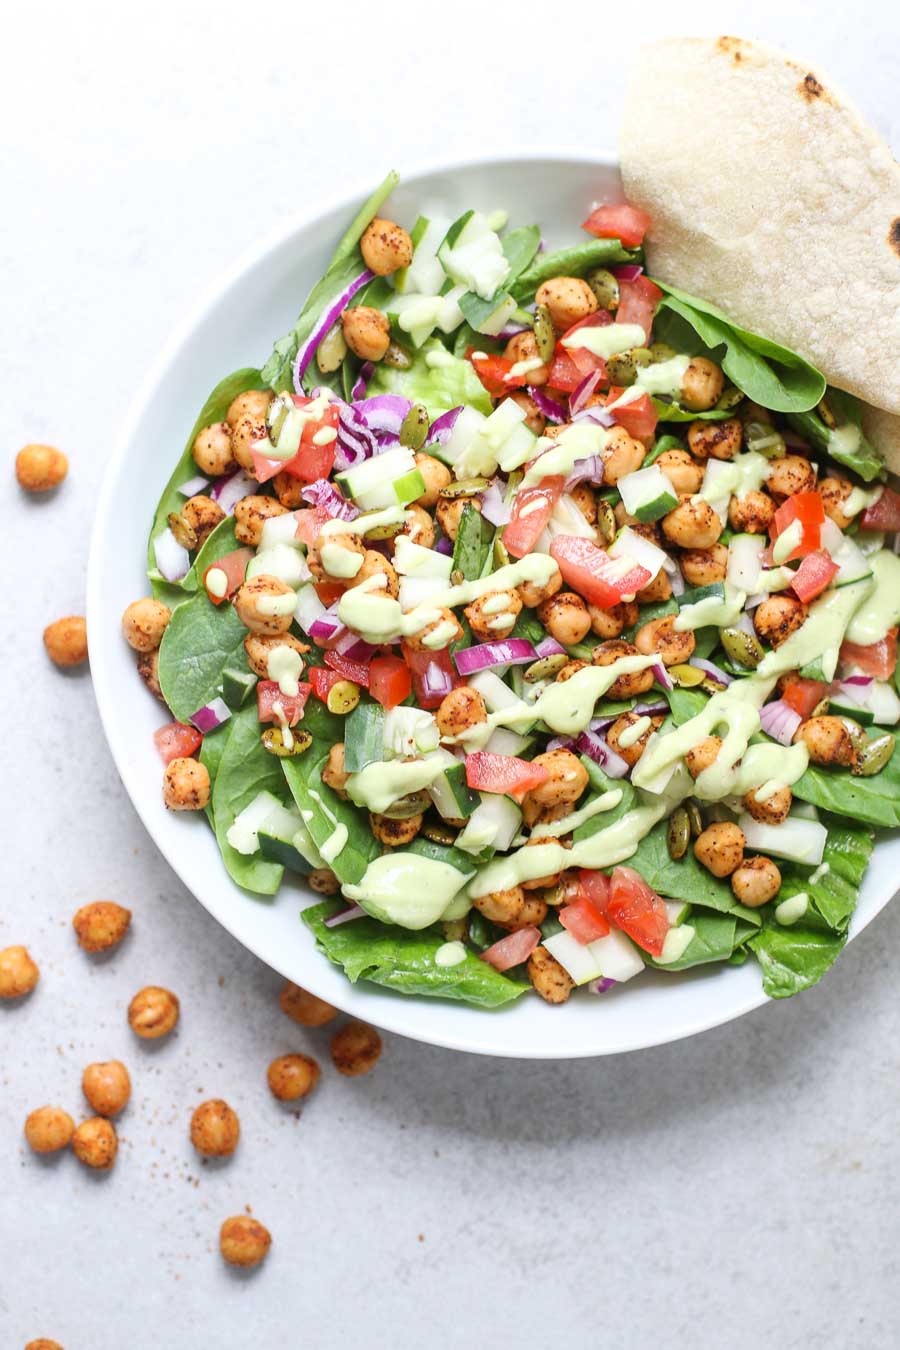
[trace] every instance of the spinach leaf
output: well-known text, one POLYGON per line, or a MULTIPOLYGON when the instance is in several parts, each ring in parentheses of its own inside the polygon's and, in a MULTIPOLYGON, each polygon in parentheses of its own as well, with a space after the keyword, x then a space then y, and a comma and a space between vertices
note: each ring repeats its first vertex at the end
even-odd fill
POLYGON ((862 414, 859 401, 851 395, 829 387, 826 393, 826 402, 841 424, 848 423, 860 428, 860 439, 854 450, 842 450, 839 442, 835 445, 831 438, 832 433, 815 410, 788 415, 788 423, 816 450, 826 454, 833 460, 851 469, 867 482, 884 476, 885 468, 883 460, 879 452, 866 438, 862 431, 862 414))
POLYGON ((762 968, 764 992, 771 998, 789 997, 815 984, 833 963, 846 943, 846 935, 825 933, 800 926, 785 928, 773 922, 749 939, 748 945, 754 952, 762 968))
POLYGON ((664 453, 669 450, 685 448, 683 440, 670 433, 660 435, 642 462, 642 467, 647 467, 653 464, 664 453))
MULTIPOLYGON (((363 205, 339 243, 324 275, 311 291, 294 328, 275 343, 273 351, 262 370, 262 378, 266 385, 277 391, 293 388, 291 367, 299 349, 309 336, 320 315, 335 301, 364 267, 358 245, 361 237, 368 225, 399 182, 398 174, 392 171, 363 205)), ((313 385, 321 382, 318 367, 311 367, 314 372, 313 385)))
POLYGON ((593 238, 581 244, 566 248, 537 254, 531 264, 520 274, 511 288, 511 292, 518 301, 530 300, 539 286, 547 279, 558 276, 582 276, 592 268, 633 261, 639 257, 638 251, 626 249, 618 239, 601 239, 593 238))
POLYGON ((500 1007, 528 991, 530 985, 512 980, 498 972, 471 952, 458 965, 447 967, 437 965, 435 957, 444 940, 440 932, 432 929, 414 933, 364 917, 332 929, 326 926, 323 919, 340 908, 340 903, 329 901, 304 910, 301 917, 315 935, 317 947, 336 965, 341 966, 352 983, 364 979, 406 995, 440 997, 488 1008, 500 1007))
MULTIPOLYGON (((894 828, 900 825, 900 754, 895 750, 889 762, 882 771, 871 777, 855 777, 847 769, 833 769, 811 764, 793 787, 794 796, 843 818, 879 827, 894 828)), ((868 729, 872 737, 883 733, 883 729, 874 726, 868 729)))
POLYGON ((224 751, 230 728, 230 720, 214 732, 204 735, 199 757, 200 761, 207 769, 210 781, 210 799, 204 811, 214 830, 214 817, 212 799, 217 773, 224 751))
POLYGON ((163 636, 159 658, 159 679, 164 699, 177 720, 188 721, 191 715, 220 694, 223 671, 228 666, 247 668, 242 643, 248 632, 231 604, 213 605, 204 591, 195 595, 176 608, 163 636))
POLYGON ((330 746, 315 741, 305 755, 279 761, 292 796, 304 816, 304 820, 316 846, 321 850, 332 836, 338 823, 345 825, 348 832, 347 843, 328 864, 342 884, 358 882, 372 859, 381 851, 370 829, 366 813, 340 798, 322 781, 321 772, 326 762, 330 746))
MULTIPOLYGON (((740 390, 763 407, 780 412, 801 412, 817 406, 825 390, 825 378, 818 370, 793 351, 736 325, 718 309, 704 300, 690 296, 662 282, 656 282, 665 293, 657 312, 676 314, 693 330, 707 355, 725 347, 721 362, 725 373, 740 390)), ((679 350, 685 349, 676 341, 679 350)))
POLYGON ((491 399, 468 360, 451 356, 437 339, 430 339, 413 357, 409 369, 403 370, 378 363, 368 385, 367 396, 391 393, 424 403, 432 420, 441 413, 465 403, 488 415, 493 410, 491 399), (432 367, 427 364, 426 355, 440 349, 448 358, 448 362, 432 367))
POLYGON ((676 688, 666 693, 674 726, 679 727, 704 710, 709 697, 698 689, 676 688))
POLYGON ((244 368, 223 379, 214 389, 201 409, 187 440, 185 447, 158 503, 151 528, 148 546, 147 567, 154 595, 169 605, 180 603, 185 594, 195 591, 198 583, 194 567, 179 583, 168 583, 161 576, 156 566, 153 542, 167 527, 167 519, 170 513, 181 510, 186 499, 176 489, 198 472, 192 453, 193 443, 199 431, 206 426, 224 419, 229 405, 238 394, 251 389, 265 389, 266 385, 259 371, 252 368, 244 368))
POLYGON ((580 755, 580 759, 587 772, 589 781, 589 789, 587 797, 583 800, 582 805, 586 804, 596 796, 614 790, 620 790, 622 795, 617 805, 609 811, 600 813, 591 817, 576 828, 573 834, 574 841, 578 842, 591 837, 614 823, 634 805, 635 791, 627 779, 613 779, 607 776, 601 768, 586 755, 580 755))
POLYGON ((807 868, 797 864, 784 864, 781 868, 783 881, 775 903, 805 892, 812 903, 812 909, 802 921, 805 927, 816 926, 813 921, 817 915, 830 930, 845 932, 857 903, 859 888, 870 860, 874 842, 873 832, 863 827, 852 826, 830 817, 827 821, 828 834, 822 859, 829 870, 812 881, 820 869, 807 868))
POLYGON ((346 719, 344 729, 344 768, 349 773, 358 773, 370 763, 381 763, 384 759, 384 710, 380 703, 361 701, 346 719))
POLYGON ((278 891, 283 874, 283 866, 263 858, 261 854, 243 855, 231 847, 227 840, 227 832, 237 815, 264 789, 284 800, 285 794, 279 759, 266 751, 261 744, 257 710, 254 704, 232 716, 227 726, 227 738, 219 759, 212 796, 213 820, 217 840, 227 871, 239 885, 258 894, 269 895, 278 891))
POLYGON ((661 821, 641 840, 635 852, 627 861, 627 865, 638 871, 648 884, 662 896, 730 914, 739 908, 727 879, 716 878, 696 860, 690 847, 683 859, 673 861, 668 850, 667 839, 668 821, 661 821))
POLYGON ((493 527, 468 500, 464 506, 460 519, 452 557, 453 570, 459 570, 466 581, 474 581, 480 578, 486 560, 490 553, 494 532, 493 527))
POLYGON ((514 281, 521 275, 537 255, 542 232, 537 224, 519 227, 506 233, 501 240, 503 252, 510 267, 510 272, 504 283, 505 288, 509 288, 514 281))
MULTIPOLYGON (((699 412, 687 409, 672 401, 653 397, 652 401, 661 422, 693 422, 697 420, 724 420, 734 415, 734 409, 722 409, 714 408, 699 412)), ((643 467, 647 467, 649 456, 644 461, 643 467)))
POLYGON ((688 921, 695 931, 690 943, 680 958, 676 961, 662 965, 644 953, 644 958, 647 963, 666 971, 680 971, 696 965, 729 960, 738 944, 738 922, 733 914, 691 914, 688 921))

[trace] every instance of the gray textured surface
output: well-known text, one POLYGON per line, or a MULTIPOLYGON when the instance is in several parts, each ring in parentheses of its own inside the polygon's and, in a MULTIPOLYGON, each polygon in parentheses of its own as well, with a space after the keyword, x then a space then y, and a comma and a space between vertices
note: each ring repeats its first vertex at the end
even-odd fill
MULTIPOLYGON (((852 945, 822 988, 691 1041, 614 1060, 536 1065, 465 1058, 389 1037, 376 1073, 355 1083, 328 1073, 302 1114, 275 1108, 264 1083, 267 1060, 291 1047, 326 1052, 326 1037, 293 1027, 275 1007, 276 977, 233 943, 182 889, 138 825, 103 744, 87 675, 60 676, 44 662, 39 632, 57 614, 80 611, 91 507, 112 437, 143 367, 186 309, 238 252, 299 205, 335 194, 347 159, 358 170, 514 144, 614 143, 621 69, 604 70, 599 57, 629 44, 590 39, 591 62, 562 35, 548 49, 538 21, 510 31, 508 14, 460 2, 436 26, 411 28, 411 6, 343 6, 341 31, 362 33, 372 57, 344 76, 316 14, 278 12, 279 29, 250 26, 244 6, 157 5, 130 19, 121 6, 33 6, 5 21, 6 58, 0 94, 2 365, 6 461, 22 441, 48 438, 71 453, 72 477, 53 502, 22 501, 7 470, 0 485, 8 555, 5 755, 0 942, 27 941, 43 969, 39 990, 23 1007, 0 1007, 0 1345, 17 1350, 32 1336, 55 1336, 67 1350, 299 1343, 323 1347, 465 1347, 511 1338, 524 1345, 610 1342, 622 1347, 895 1347, 900 1338, 896 1153, 899 907, 887 911, 852 945), (119 1054, 130 1065, 135 1089, 114 1174, 96 1178, 67 1156, 44 1163, 27 1154, 19 1131, 27 1110, 51 1100, 79 1114, 82 1065, 119 1054), (209 1095, 225 1095, 241 1114, 244 1141, 230 1164, 199 1166, 186 1137, 190 1107, 209 1095), (115 897, 135 909, 133 933, 109 961, 88 958, 76 948, 68 920, 81 902, 115 897), (276 1243, 265 1267, 249 1279, 227 1273, 214 1250, 220 1219, 247 1205, 271 1228, 276 1243), (124 1021, 130 994, 149 981, 170 985, 183 999, 180 1031, 158 1049, 134 1043, 124 1021), (393 95, 413 31, 430 103, 393 95)), ((898 129, 892 61, 900 29, 895 10, 817 5, 814 27, 797 6, 692 6, 691 25, 764 36, 823 60, 889 136, 898 129)), ((676 30, 680 16, 645 5, 648 31, 676 30)))

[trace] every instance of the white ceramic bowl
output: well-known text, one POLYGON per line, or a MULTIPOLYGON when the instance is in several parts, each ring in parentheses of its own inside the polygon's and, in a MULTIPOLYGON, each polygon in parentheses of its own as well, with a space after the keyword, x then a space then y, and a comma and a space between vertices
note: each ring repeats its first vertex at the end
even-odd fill
MULTIPOLYGON (((551 1059, 617 1053, 686 1037, 746 1013, 764 1002, 757 966, 703 968, 677 976, 651 972, 599 999, 585 994, 556 1009, 531 996, 502 1011, 487 1012, 444 1001, 395 995, 364 983, 353 987, 315 948, 313 937, 297 917, 313 893, 288 879, 275 901, 259 900, 238 889, 226 874, 205 819, 165 812, 160 795, 161 770, 151 735, 165 718, 136 675, 133 655, 120 636, 120 615, 129 602, 147 591, 142 560, 154 507, 204 399, 220 378, 236 368, 263 364, 274 338, 288 330, 339 237, 380 174, 374 169, 369 182, 311 220, 302 217, 243 261, 192 316, 149 375, 110 462, 96 515, 89 570, 87 611, 93 681, 106 735, 125 787, 152 838, 188 888, 238 941, 287 977, 348 1012, 393 1031, 434 1044, 485 1054, 551 1059)), ((410 225, 422 203, 444 203, 451 217, 471 206, 507 209, 514 224, 538 220, 551 248, 574 240, 592 202, 622 196, 613 158, 562 153, 542 156, 512 156, 438 168, 407 176, 390 202, 390 214, 410 225)), ((888 902, 900 873, 900 837, 879 844, 852 928, 857 933, 888 902)))

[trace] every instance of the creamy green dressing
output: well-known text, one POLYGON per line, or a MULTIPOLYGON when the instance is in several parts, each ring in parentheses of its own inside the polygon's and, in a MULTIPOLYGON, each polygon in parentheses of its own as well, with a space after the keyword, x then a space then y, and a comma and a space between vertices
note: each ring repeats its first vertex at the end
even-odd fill
POLYGON ((674 620, 673 627, 677 632, 690 631, 703 627, 713 625, 721 628, 733 626, 742 615, 747 597, 744 592, 735 590, 726 581, 724 598, 713 596, 706 597, 695 603, 682 606, 674 620))
POLYGON ((847 639, 856 644, 869 645, 882 640, 891 628, 900 624, 900 559, 888 550, 882 550, 869 559, 874 579, 874 589, 852 616, 846 630, 847 639))
POLYGON ((757 668, 757 675, 763 678, 776 677, 821 658, 824 680, 832 680, 836 669, 840 645, 853 615, 871 595, 874 588, 874 579, 869 577, 837 589, 828 591, 811 603, 808 615, 802 626, 787 638, 778 648, 767 653, 757 668))
POLYGON ((430 786, 446 769, 447 765, 443 757, 428 760, 394 761, 372 763, 359 772, 350 774, 347 779, 346 790, 351 800, 357 805, 379 814, 383 813, 402 797, 430 786))
POLYGON ((627 749, 636 744, 652 726, 652 722, 649 716, 644 715, 639 717, 634 723, 624 729, 618 738, 618 743, 621 748, 627 749))
POLYGON ((833 456, 842 454, 851 455, 858 450, 861 440, 861 429, 853 423, 847 423, 846 425, 830 430, 828 438, 828 452, 833 456))
POLYGON ((560 340, 566 348, 583 348, 604 359, 635 347, 643 347, 646 340, 644 329, 640 325, 615 323, 605 326, 581 327, 560 340))
POLYGON ((364 561, 363 555, 343 547, 339 543, 326 541, 321 547, 320 554, 322 565, 329 576, 340 579, 349 579, 355 577, 363 567, 364 561))
POLYGON ((299 691, 299 677, 303 669, 303 660, 301 655, 287 645, 275 647, 269 654, 267 660, 267 675, 269 680, 277 682, 281 693, 288 697, 296 697, 299 691))
POLYGON ((601 794, 585 806, 558 821, 538 825, 534 827, 533 833, 536 838, 558 837, 572 832, 594 816, 614 809, 622 799, 622 789, 616 788, 601 794))
POLYGON ((792 522, 777 538, 772 548, 772 558, 775 565, 780 566, 787 561, 797 548, 802 544, 804 529, 802 521, 798 519, 792 522))
POLYGON ((281 617, 288 614, 293 614, 296 603, 296 595, 292 589, 286 593, 277 595, 264 595, 257 597, 256 606, 259 613, 264 616, 281 617))
POLYGON ((690 358, 686 355, 677 355, 665 361, 638 368, 635 384, 638 390, 654 395, 662 395, 677 396, 681 393, 684 375, 690 364, 690 358))
POLYGON ((545 447, 523 477, 521 487, 526 488, 539 484, 546 476, 562 476, 567 478, 572 471, 577 460, 601 453, 611 436, 611 431, 595 424, 585 422, 570 426, 557 437, 541 439, 537 445, 545 447))
POLYGON ((365 535, 376 529, 389 527, 394 525, 403 526, 411 515, 404 506, 396 505, 381 510, 364 513, 352 521, 336 518, 325 522, 319 534, 327 538, 346 533, 365 535))
POLYGON ((809 904, 809 895, 805 892, 800 892, 777 904, 773 915, 778 923, 785 926, 790 926, 796 923, 806 914, 809 904))
POLYGON ((703 500, 711 504, 733 495, 742 498, 752 491, 757 491, 765 480, 771 466, 762 454, 755 452, 736 455, 733 460, 726 462, 715 461, 722 466, 697 495, 703 500))
POLYGON ((452 967, 465 961, 467 952, 463 943, 459 939, 443 943, 435 952, 434 961, 440 967, 452 967))
POLYGON ((440 920, 465 884, 465 877, 450 864, 402 851, 394 850, 371 861, 359 882, 342 886, 344 895, 362 906, 373 917, 385 923, 392 923, 413 930, 421 930, 440 920))
POLYGON ((847 498, 841 505, 840 509, 843 515, 850 517, 855 516, 879 500, 884 490, 883 486, 879 485, 873 489, 868 490, 858 486, 854 487, 847 498))
MULTIPOLYGON (((319 848, 319 852, 323 860, 327 863, 332 862, 340 853, 348 842, 349 834, 348 827, 340 822, 323 800, 320 794, 313 789, 309 789, 309 795, 317 804, 322 813, 334 828, 329 836, 319 848)), ((306 819, 307 813, 302 813, 306 819)))
POLYGON ((205 581, 206 587, 210 594, 218 598, 223 598, 227 592, 228 586, 228 577, 224 570, 217 567, 211 567, 206 574, 205 581))

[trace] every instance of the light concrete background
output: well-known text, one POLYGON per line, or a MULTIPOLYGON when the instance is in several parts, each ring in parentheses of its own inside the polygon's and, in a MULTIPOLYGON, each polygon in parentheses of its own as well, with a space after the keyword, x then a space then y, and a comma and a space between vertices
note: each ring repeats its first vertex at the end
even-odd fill
POLYGON ((336 194, 345 175, 491 147, 614 144, 625 63, 638 36, 682 29, 758 35, 824 62, 897 146, 897 7, 752 3, 632 8, 445 5, 252 6, 219 4, 17 6, 4 11, 0 120, 0 361, 6 470, 0 482, 6 570, 0 944, 27 942, 43 970, 39 989, 22 1007, 0 1007, 0 1346, 14 1350, 42 1334, 73 1350, 305 1345, 323 1349, 613 1344, 619 1347, 887 1350, 900 1342, 896 1144, 900 908, 889 909, 850 947, 821 988, 694 1040, 613 1060, 539 1065, 465 1058, 391 1037, 369 1079, 342 1081, 326 1065, 320 1090, 301 1113, 277 1109, 264 1086, 268 1059, 294 1047, 327 1057, 327 1037, 295 1028, 276 1009, 277 978, 232 942, 185 892, 146 837, 123 792, 102 739, 87 673, 63 677, 45 662, 39 633, 51 618, 80 610, 92 506, 113 435, 144 368, 183 313, 226 264, 283 216, 336 194), (69 1155, 43 1163, 25 1149, 20 1129, 27 1110, 51 1100, 79 1115, 82 1065, 115 1055, 129 1063, 135 1085, 113 1174, 92 1176, 69 1155), (241 1114, 243 1143, 229 1164, 200 1166, 186 1135, 191 1106, 211 1094, 227 1097, 241 1114), (109 960, 87 958, 75 945, 69 919, 80 903, 110 896, 134 908, 133 933, 109 960), (53 501, 25 501, 12 483, 12 457, 21 442, 47 439, 70 453, 71 477, 53 501), (221 1219, 248 1206, 271 1228, 275 1244, 265 1267, 248 1278, 224 1269, 215 1248, 221 1219), (172 986, 184 1006, 178 1034, 156 1047, 135 1043, 124 1020, 130 994, 150 981, 172 986))

